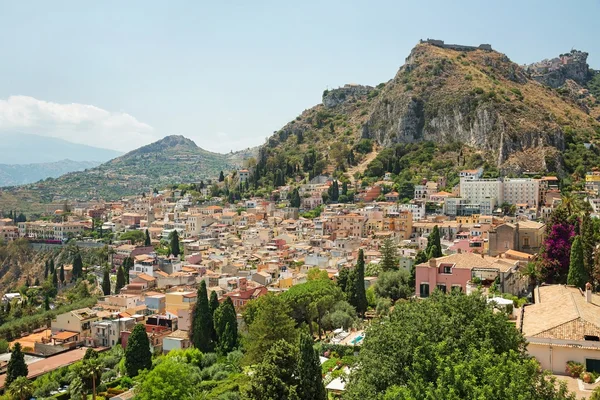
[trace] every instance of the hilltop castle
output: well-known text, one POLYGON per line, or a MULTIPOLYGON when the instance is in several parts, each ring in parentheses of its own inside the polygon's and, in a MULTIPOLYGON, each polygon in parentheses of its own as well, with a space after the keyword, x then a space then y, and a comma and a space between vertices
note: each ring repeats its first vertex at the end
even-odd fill
POLYGON ((445 44, 443 40, 429 39, 426 40, 420 40, 420 43, 425 43, 433 45, 439 47, 451 49, 459 51, 471 51, 478 50, 493 51, 491 44, 480 44, 478 47, 472 46, 453 44, 445 44))

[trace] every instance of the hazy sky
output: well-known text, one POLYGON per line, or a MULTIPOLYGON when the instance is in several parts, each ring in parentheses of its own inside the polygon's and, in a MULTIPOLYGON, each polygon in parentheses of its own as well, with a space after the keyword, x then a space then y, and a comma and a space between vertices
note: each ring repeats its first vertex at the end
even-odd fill
POLYGON ((0 0, 0 132, 26 132, 60 137, 71 141, 126 151, 171 134, 182 134, 206 149, 223 152, 263 144, 266 137, 304 110, 320 102, 321 91, 348 83, 376 84, 391 79, 419 38, 438 38, 450 43, 472 44, 489 43, 518 63, 528 63, 552 57, 575 48, 590 52, 589 65, 600 70, 600 0, 556 1, 331 1, 167 1, 14 1, 0 0))

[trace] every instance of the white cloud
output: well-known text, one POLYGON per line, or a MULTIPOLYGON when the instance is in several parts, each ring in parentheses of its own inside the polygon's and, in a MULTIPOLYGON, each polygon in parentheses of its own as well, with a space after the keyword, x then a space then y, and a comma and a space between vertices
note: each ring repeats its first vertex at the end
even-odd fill
POLYGON ((108 111, 95 106, 75 103, 67 104, 61 104, 40 100, 27 96, 10 96, 7 100, 0 99, 0 134, 20 132, 54 137, 77 143, 123 151, 135 149, 158 139, 151 126, 139 121, 134 117, 125 113, 108 111))

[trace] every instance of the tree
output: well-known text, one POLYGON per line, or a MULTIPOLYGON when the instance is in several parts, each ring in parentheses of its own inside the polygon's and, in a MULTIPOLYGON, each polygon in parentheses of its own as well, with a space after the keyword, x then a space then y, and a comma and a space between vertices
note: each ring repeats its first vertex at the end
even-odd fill
POLYGON ((525 340, 521 333, 507 322, 507 316, 502 313, 495 313, 482 296, 458 294, 446 295, 434 293, 429 299, 418 302, 397 302, 390 318, 383 324, 374 324, 365 332, 369 340, 364 342, 359 353, 359 368, 354 372, 344 397, 353 400, 369 398, 392 399, 478 399, 485 398, 502 400, 523 399, 547 400, 552 399, 571 399, 567 393, 554 385, 541 370, 538 363, 525 353, 525 340))
POLYGON ((318 354, 313 347, 314 343, 312 337, 302 333, 299 342, 299 355, 298 362, 296 367, 297 371, 295 374, 298 384, 297 393, 300 399, 326 400, 327 397, 323 383, 322 376, 321 366, 318 354))
POLYGON ((130 230, 120 235, 119 239, 125 241, 129 241, 133 244, 141 243, 145 241, 145 235, 143 231, 139 230, 130 230))
POLYGON ((217 348, 220 354, 225 355, 234 350, 237 346, 238 339, 237 322, 237 315, 231 298, 227 297, 218 307, 214 314, 214 328, 216 332, 217 340, 217 348))
POLYGON ((45 311, 49 311, 50 309, 50 302, 48 294, 47 293, 44 297, 44 309, 45 311))
POLYGON ((92 358, 84 361, 82 367, 81 372, 84 378, 91 380, 92 384, 92 399, 95 400, 96 398, 96 383, 100 378, 104 370, 103 366, 96 358, 92 358))
POLYGON ((22 351, 21 344, 18 342, 13 345, 10 359, 8 363, 6 375, 5 384, 8 388, 18 377, 27 377, 28 373, 28 368, 25 362, 24 355, 22 351))
POLYGON ((296 339, 296 333, 294 320, 288 315, 291 311, 287 303, 281 296, 277 296, 273 294, 268 294, 260 298, 251 302, 259 301, 260 306, 256 311, 251 323, 248 328, 248 333, 245 346, 246 350, 246 359, 248 363, 253 364, 262 362, 268 352, 278 341, 282 340, 288 343, 294 343, 296 339))
POLYGON ((304 400, 299 395, 297 391, 298 387, 297 370, 297 348, 284 340, 279 340, 272 344, 265 353, 263 361, 259 363, 251 377, 249 385, 242 397, 251 400, 304 400))
POLYGON ((191 325, 191 342, 196 348, 205 353, 214 351, 213 332, 214 327, 212 315, 210 311, 209 302, 206 285, 206 281, 202 280, 197 293, 197 300, 193 309, 191 325))
MULTIPOLYGON (((218 297, 216 291, 212 291, 210 297, 209 306, 210 312, 213 318, 213 325, 215 322, 215 313, 219 306, 219 302, 218 297)), ((217 343, 218 339, 217 334, 215 328, 214 330, 213 328, 212 333, 213 334, 212 339, 214 343, 217 343)))
POLYGON ((292 207, 299 208, 301 205, 301 199, 299 193, 298 188, 294 188, 291 194, 290 201, 290 206, 292 207))
POLYGON ((435 225, 428 237, 428 242, 425 251, 426 255, 430 258, 437 258, 442 256, 441 247, 441 240, 439 230, 437 225, 435 225))
POLYGON ((177 230, 175 230, 171 233, 170 238, 170 252, 174 257, 178 257, 180 254, 180 250, 179 235, 177 230))
POLYGON ((331 306, 323 317, 321 323, 324 330, 332 331, 341 327, 345 329, 351 328, 355 323, 357 319, 357 314, 355 308, 351 306, 346 300, 340 300, 331 306))
POLYGON ((74 282, 82 276, 83 272, 83 261, 80 252, 77 252, 74 257, 73 261, 72 276, 72 282, 74 282))
POLYGON ((410 286, 410 277, 407 271, 401 270, 396 271, 381 272, 375 286, 375 292, 378 297, 383 298, 388 298, 394 302, 400 299, 408 299, 414 292, 414 286, 410 286))
POLYGON ((150 235, 148 229, 146 229, 145 232, 145 236, 144 245, 147 246, 151 246, 151 240, 150 235))
POLYGON ((20 376, 13 381, 8 387, 8 392, 13 399, 26 400, 30 399, 33 394, 33 385, 25 376, 20 376))
POLYGON ((223 171, 220 171, 218 180, 219 182, 223 182, 225 179, 223 171))
POLYGON ((594 250, 596 242, 595 237, 594 224, 591 218, 590 213, 585 213, 582 218, 580 231, 581 233, 581 240, 583 252, 583 259, 584 267, 588 277, 592 278, 594 275, 594 250))
POLYGON ((124 287, 126 283, 125 274, 122 266, 120 266, 117 271, 116 281, 115 292, 116 293, 118 294, 123 287, 124 287))
POLYGON ((126 281, 127 285, 129 282, 129 272, 130 270, 134 265, 133 259, 131 257, 127 257, 123 260, 122 267, 123 265, 126 281))
POLYGON ((179 358, 166 356, 168 357, 162 357, 160 362, 151 370, 141 372, 136 379, 136 399, 145 400, 192 399, 199 392, 198 385, 201 381, 200 374, 200 369, 196 366, 188 363, 182 362, 179 358))
POLYGON ((308 270, 307 275, 307 279, 308 281, 315 280, 329 280, 329 276, 326 270, 323 270, 317 267, 316 268, 312 268, 308 270))
POLYGON ((48 260, 46 260, 44 268, 44 279, 47 279, 49 274, 49 264, 48 260))
POLYGON ((587 271, 584 265, 584 260, 583 247, 581 239, 581 236, 576 236, 571 249, 569 270, 567 280, 567 284, 571 285, 584 289, 588 279, 587 271))
POLYGON ((546 282, 551 283, 560 283, 564 284, 566 282, 570 263, 571 244, 575 233, 574 225, 568 220, 569 216, 565 208, 561 206, 554 210, 547 221, 546 228, 546 235, 542 249, 539 253, 543 256, 542 263, 542 273, 546 282))
POLYGON ((367 304, 366 292, 364 284, 364 272, 365 268, 364 253, 362 249, 359 249, 358 258, 355 268, 352 272, 347 286, 348 294, 348 302, 353 306, 360 315, 364 315, 367 309, 368 303, 367 304))
POLYGON ((61 264, 59 272, 59 279, 62 285, 63 284, 65 283, 65 277, 64 266, 65 265, 61 264))
POLYGON ((52 258, 50 258, 49 263, 49 272, 50 274, 54 273, 55 269, 54 259, 52 258))
POLYGON ((137 376, 140 371, 146 369, 150 369, 152 365, 152 355, 150 349, 150 343, 145 328, 144 324, 137 324, 134 328, 128 339, 125 351, 125 367, 127 374, 131 377, 137 376))
POLYGON ((528 262, 525 268, 522 272, 522 275, 528 278, 528 289, 531 294, 533 303, 535 301, 535 290, 534 290, 541 278, 541 274, 538 266, 536 262, 528 262))
POLYGON ((384 271, 397 270, 399 266, 398 265, 398 261, 397 248, 393 241, 389 238, 384 240, 381 250, 382 259, 381 264, 381 270, 384 271))
POLYGON ((58 278, 56 270, 55 270, 52 275, 52 284, 55 289, 58 289, 58 278))
POLYGON ((111 294, 111 289, 110 276, 108 268, 105 268, 103 274, 102 289, 105 296, 107 296, 111 294))

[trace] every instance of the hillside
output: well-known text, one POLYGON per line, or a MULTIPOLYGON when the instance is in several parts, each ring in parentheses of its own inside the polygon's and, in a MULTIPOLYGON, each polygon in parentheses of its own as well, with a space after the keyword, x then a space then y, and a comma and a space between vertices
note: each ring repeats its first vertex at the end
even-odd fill
POLYGON ((8 133, 4 132, 0 134, 0 151, 2 155, 1 162, 4 164, 25 164, 58 162, 66 159, 76 161, 90 161, 105 162, 121 155, 121 152, 79 144, 56 138, 45 136, 31 134, 17 133, 8 133))
POLYGON ((585 150, 583 142, 599 143, 600 123, 592 117, 598 111, 597 102, 583 105, 566 90, 551 88, 533 78, 529 72, 498 51, 462 46, 449 48, 442 44, 422 42, 414 48, 394 78, 375 87, 351 85, 323 92, 323 103, 305 111, 270 138, 261 149, 257 167, 257 179, 266 185, 280 173, 291 179, 306 174, 310 177, 325 172, 351 172, 380 178, 386 171, 404 175, 404 180, 416 183, 422 178, 442 175, 455 182, 457 169, 485 165, 491 176, 500 173, 518 175, 526 171, 539 172, 572 173, 579 166, 585 169, 598 165, 600 155, 597 149, 585 150), (367 157, 374 158, 370 163, 363 163, 367 157))
POLYGON ((40 204, 54 201, 99 199, 112 200, 172 184, 184 182, 194 182, 218 176, 219 171, 237 168, 247 156, 251 154, 252 150, 224 155, 207 151, 200 148, 192 141, 182 136, 168 136, 158 141, 142 147, 94 168, 79 172, 70 173, 55 179, 50 178, 30 185, 3 188, 0 192, 0 209, 14 209, 29 212, 37 211, 40 204))
POLYGON ((61 161, 44 163, 20 164, 0 164, 0 187, 8 186, 21 185, 36 182, 43 179, 50 178, 56 178, 69 172, 80 171, 98 166, 101 162, 93 161, 74 161, 66 159, 61 161))

